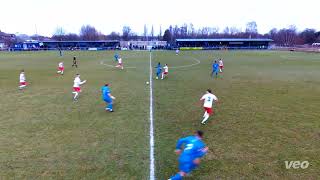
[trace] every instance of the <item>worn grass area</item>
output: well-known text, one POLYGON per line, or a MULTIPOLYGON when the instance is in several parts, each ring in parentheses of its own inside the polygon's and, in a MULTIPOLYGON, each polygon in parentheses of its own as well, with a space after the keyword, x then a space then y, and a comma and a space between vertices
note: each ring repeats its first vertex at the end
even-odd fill
MULTIPOLYGON (((153 52, 153 63, 168 63, 170 70, 169 78, 165 80, 154 80, 155 145, 156 169, 157 179, 165 179, 177 172, 177 158, 173 151, 177 139, 199 129, 205 132, 204 140, 211 150, 203 160, 201 165, 188 179, 306 179, 317 179, 320 175, 319 171, 320 127, 320 55, 309 53, 257 51, 194 51, 182 52, 177 56, 171 51, 153 52), (222 102, 215 109, 216 113, 204 127, 200 123, 203 112, 198 100, 207 88, 211 88, 222 102), (223 57, 226 68, 218 80, 209 77, 212 58, 223 57), (284 161, 309 161, 310 165, 307 169, 286 169, 284 161)), ((149 179, 149 87, 145 84, 149 76, 149 52, 119 52, 123 57, 125 65, 133 68, 121 71, 101 64, 115 65, 113 58, 114 52, 66 52, 63 58, 59 57, 57 52, 32 52, 0 53, 0 179, 149 179), (111 83, 112 94, 116 97, 114 113, 106 113, 100 95, 100 88, 106 81, 111 83), (74 73, 81 73, 81 79, 89 80, 83 87, 83 92, 78 102, 74 103, 71 95, 74 73), (18 91, 18 75, 21 68, 26 70, 26 76, 31 85, 24 91, 18 91), (66 63, 66 74, 62 77, 55 74, 57 63, 62 60, 66 63), (79 56, 79 69, 71 68, 73 55, 79 56)))

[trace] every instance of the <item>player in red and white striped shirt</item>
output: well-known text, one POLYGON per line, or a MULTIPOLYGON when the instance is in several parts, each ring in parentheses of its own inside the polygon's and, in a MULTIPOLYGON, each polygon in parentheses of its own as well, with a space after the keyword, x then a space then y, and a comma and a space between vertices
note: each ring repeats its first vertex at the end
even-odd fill
POLYGON ((58 69, 57 73, 63 75, 64 73, 64 63, 62 62, 61 61, 58 65, 58 69))
POLYGON ((115 67, 122 69, 123 70, 124 69, 123 62, 122 58, 120 56, 118 59, 118 65, 115 67))
POLYGON ((200 101, 203 101, 203 105, 205 112, 203 116, 204 118, 202 122, 200 123, 204 124, 207 121, 211 114, 215 113, 214 112, 212 108, 213 104, 213 102, 218 102, 218 98, 213 94, 212 93, 211 89, 209 89, 205 92, 207 93, 201 97, 200 101))
POLYGON ((27 84, 24 70, 21 70, 19 77, 19 89, 21 90, 25 88, 26 88, 26 87, 28 83, 27 84))
POLYGON ((76 101, 77 100, 79 95, 81 91, 81 87, 80 86, 85 83, 86 83, 86 80, 82 81, 81 82, 80 75, 81 74, 76 74, 76 76, 74 80, 73 90, 75 91, 71 92, 74 94, 74 98, 72 98, 76 101))
POLYGON ((162 79, 161 77, 162 81, 168 74, 168 66, 166 63, 165 66, 163 68, 162 79))
POLYGON ((220 57, 218 64, 219 64, 219 68, 221 74, 222 73, 224 68, 224 64, 221 58, 220 57))

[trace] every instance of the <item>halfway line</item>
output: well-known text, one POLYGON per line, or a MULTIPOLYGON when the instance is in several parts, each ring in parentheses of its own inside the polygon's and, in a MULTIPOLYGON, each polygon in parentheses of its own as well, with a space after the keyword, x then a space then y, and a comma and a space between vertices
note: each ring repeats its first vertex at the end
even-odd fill
POLYGON ((150 60, 149 58, 150 64, 150 73, 149 78, 150 84, 149 88, 150 86, 150 135, 149 133, 150 139, 150 180, 155 180, 155 166, 154 161, 155 163, 154 154, 154 135, 153 118, 153 89, 152 72, 152 55, 150 51, 150 60))

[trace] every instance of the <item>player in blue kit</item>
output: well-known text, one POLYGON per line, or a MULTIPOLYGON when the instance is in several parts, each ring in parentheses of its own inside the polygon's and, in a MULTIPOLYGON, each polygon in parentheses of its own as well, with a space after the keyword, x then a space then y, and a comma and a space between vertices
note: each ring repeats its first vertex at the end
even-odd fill
POLYGON ((62 57, 63 56, 61 48, 57 49, 59 50, 60 57, 62 57))
POLYGON ((203 136, 203 132, 201 131, 197 131, 194 136, 190 136, 183 138, 179 139, 177 143, 175 152, 179 155, 180 153, 179 162, 179 172, 175 175, 170 178, 170 180, 180 180, 185 176, 191 172, 193 170, 199 166, 200 162, 200 158, 204 156, 207 152, 208 151, 208 147, 206 147, 202 140, 203 136), (182 149, 183 144, 184 145, 184 149, 182 149))
POLYGON ((156 68, 156 79, 159 79, 161 74, 162 74, 162 68, 160 62, 159 62, 156 68))
POLYGON ((212 71, 211 75, 213 79, 214 76, 214 74, 216 78, 218 78, 219 70, 219 63, 218 65, 217 61, 214 61, 213 65, 212 63, 212 71))
POLYGON ((115 97, 111 95, 111 91, 109 87, 109 84, 108 83, 106 84, 101 88, 102 94, 102 98, 106 103, 107 105, 105 109, 106 111, 113 112, 113 101, 115 98, 115 97))
POLYGON ((118 61, 119 55, 116 53, 114 56, 115 61, 118 61))

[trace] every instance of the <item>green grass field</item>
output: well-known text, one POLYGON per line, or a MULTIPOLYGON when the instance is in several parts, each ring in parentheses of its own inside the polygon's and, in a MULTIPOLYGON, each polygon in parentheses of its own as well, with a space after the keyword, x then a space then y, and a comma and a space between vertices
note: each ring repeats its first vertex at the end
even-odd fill
MULTIPOLYGON (((259 51, 186 51, 177 56, 173 51, 152 52, 152 59, 154 66, 159 62, 169 64, 169 78, 165 80, 153 80, 155 147, 155 171, 157 179, 166 179, 177 172, 177 157, 174 153, 175 145, 178 138, 188 135, 199 129, 205 132, 204 142, 209 146, 209 152, 202 161, 201 166, 185 179, 319 179, 320 172, 320 54, 289 52, 259 51), (203 113, 199 100, 207 88, 211 88, 221 102, 215 109, 216 113, 205 126, 200 124, 203 113), (212 58, 224 58, 225 72, 217 79, 209 78, 212 58), (310 165, 307 169, 286 169, 284 161, 309 161, 310 165)), ((149 86, 145 84, 149 79, 149 52, 119 52, 123 58, 126 68, 122 71, 109 66, 115 64, 112 51, 102 52, 65 52, 64 58, 59 57, 57 52, 0 52, 0 179, 149 179, 149 86), (114 113, 104 112, 105 105, 100 96, 100 87, 107 82, 111 83, 112 94, 116 97, 114 113), (76 73, 80 73, 82 80, 87 80, 78 103, 72 101, 72 93, 73 78, 76 73), (21 69, 25 69, 27 80, 30 84, 24 91, 18 91, 18 76, 21 69), (56 75, 56 68, 59 61, 64 61, 66 69, 64 76, 56 75), (73 55, 79 58, 79 69, 71 68, 73 55)))

